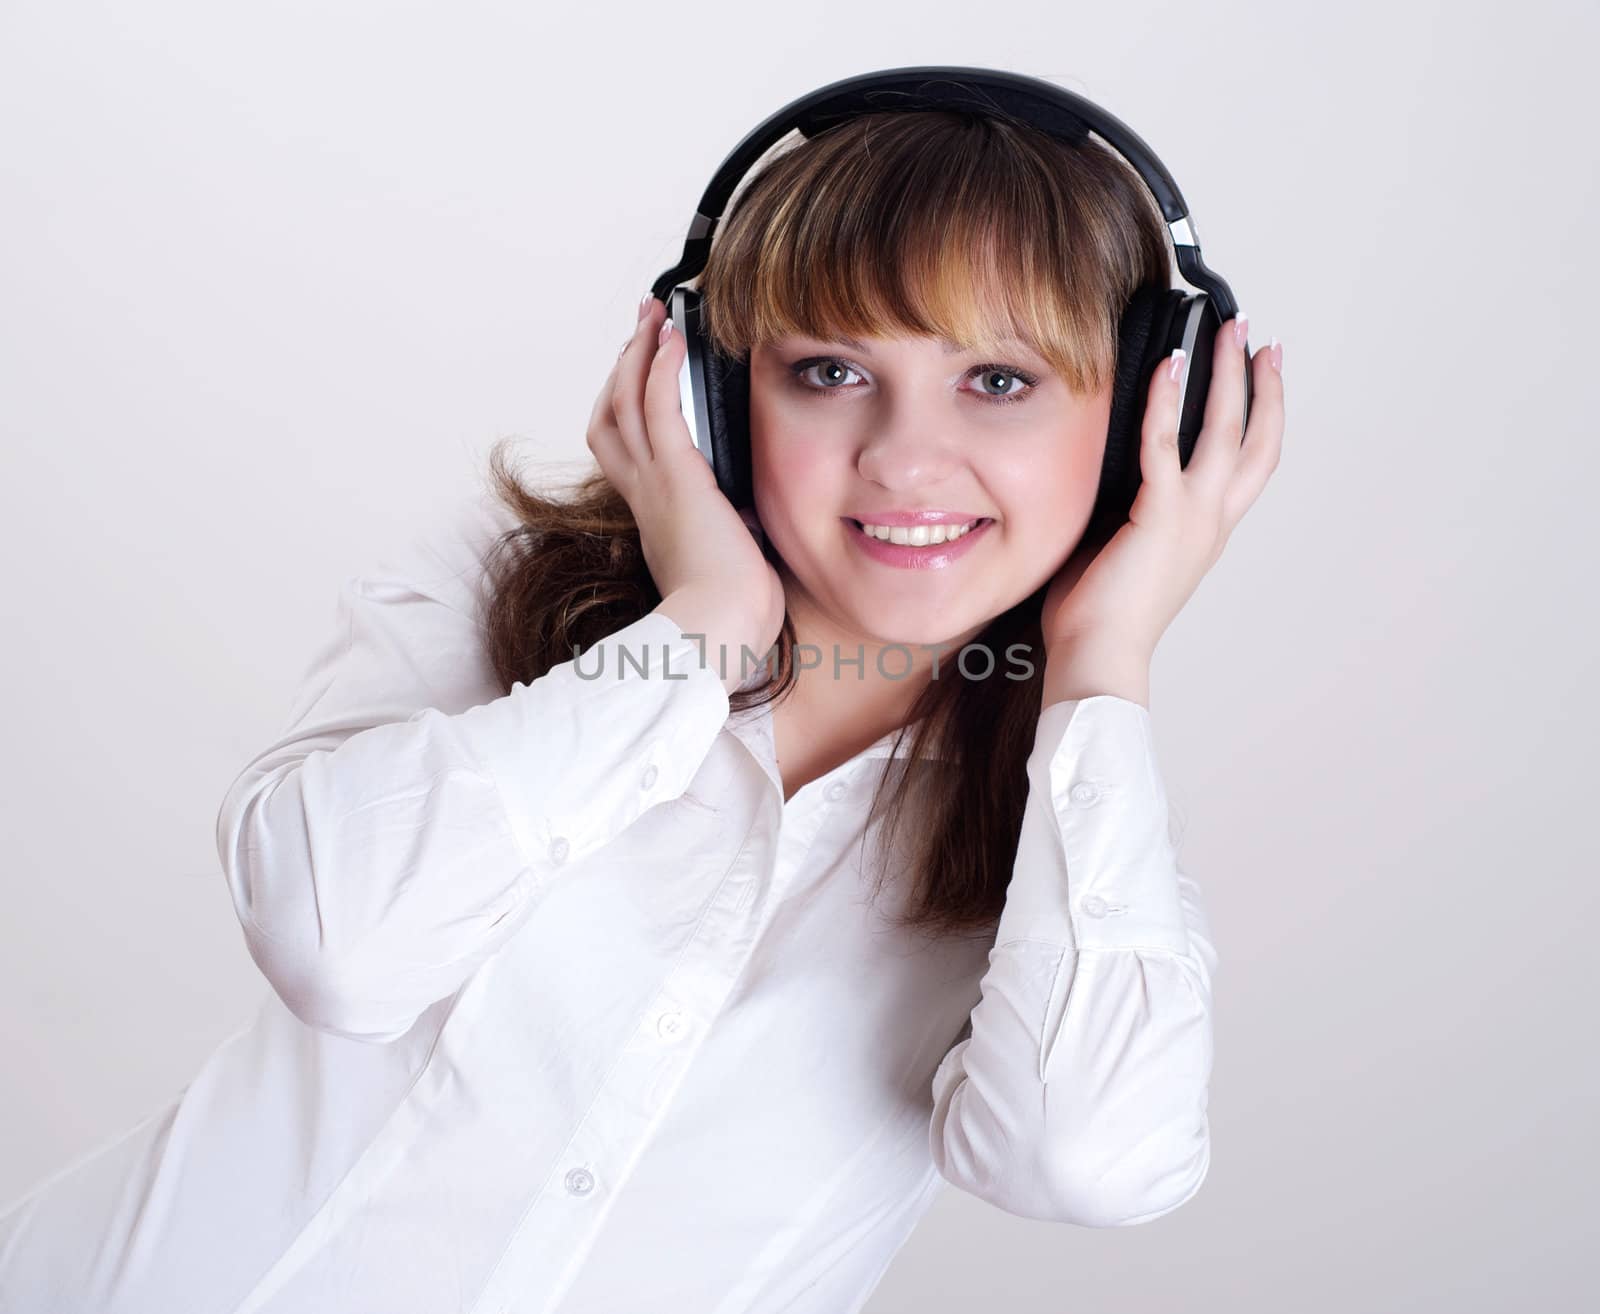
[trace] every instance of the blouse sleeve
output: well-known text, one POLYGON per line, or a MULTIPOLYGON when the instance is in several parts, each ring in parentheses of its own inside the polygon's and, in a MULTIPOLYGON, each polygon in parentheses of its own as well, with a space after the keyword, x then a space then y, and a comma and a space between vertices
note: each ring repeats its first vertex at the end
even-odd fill
POLYGON ((1212 981, 1216 958, 1198 886, 1180 867, 1168 831, 1168 807, 1145 706, 1110 694, 1048 704, 1042 711, 1028 764, 1029 790, 1013 874, 977 1005, 966 1030, 934 1072, 930 1147, 940 1175, 960 1188, 1018 1216, 1101 1227, 1139 1224, 1173 1211, 1197 1192, 1209 1168, 1207 1097, 1213 1055, 1212 981))
POLYGON ((418 539, 387 563, 342 584, 335 625, 302 679, 283 735, 251 759, 227 791, 214 823, 219 858, 250 954, 289 1009, 312 1027, 357 1040, 388 1041, 405 1033, 426 1007, 452 993, 534 913, 547 891, 578 861, 611 841, 644 811, 686 790, 729 713, 729 698, 715 669, 699 662, 699 646, 662 612, 650 612, 575 659, 502 693, 488 662, 479 633, 481 568, 492 522, 463 520, 418 539))

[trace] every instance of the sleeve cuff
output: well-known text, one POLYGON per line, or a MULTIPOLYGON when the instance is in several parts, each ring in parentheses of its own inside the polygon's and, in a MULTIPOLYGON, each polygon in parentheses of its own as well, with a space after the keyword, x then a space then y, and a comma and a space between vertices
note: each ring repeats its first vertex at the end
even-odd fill
POLYGON ((1084 949, 1143 948, 1187 954, 1190 940, 1183 914, 1175 852, 1168 831, 1168 801, 1156 760, 1148 708, 1111 694, 1051 703, 1042 709, 1028 763, 1029 795, 1014 877, 998 939, 1046 939, 1084 949))
POLYGON ((501 707, 471 708, 457 719, 469 750, 500 787, 514 833, 536 871, 576 861, 606 844, 652 805, 681 796, 693 779, 729 714, 730 699, 715 668, 702 662, 699 644, 663 613, 652 611, 532 682, 516 684, 501 707))

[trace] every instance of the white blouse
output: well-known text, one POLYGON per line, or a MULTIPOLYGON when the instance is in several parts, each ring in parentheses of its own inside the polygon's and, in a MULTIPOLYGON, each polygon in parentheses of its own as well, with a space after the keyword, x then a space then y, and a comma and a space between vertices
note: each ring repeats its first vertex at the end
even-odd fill
MULTIPOLYGON (((0 1310, 5 1314, 487 1314, 777 1311, 836 1314, 859 1309, 945 1182, 1022 1217, 1101 1227, 1147 1222, 1188 1201, 1207 1173, 1213 949, 1197 885, 1179 869, 1145 707, 1109 694, 1046 705, 1038 721, 1020 843, 997 936, 933 939, 889 927, 871 898, 877 828, 862 830, 892 734, 784 800, 767 706, 732 715, 724 687, 674 621, 655 611, 535 681, 500 694, 480 643, 482 553, 508 518, 480 499, 468 513, 342 589, 337 626, 305 676, 284 733, 239 774, 217 814, 218 852, 250 954, 270 984, 252 1021, 226 1039, 171 1103, 38 1185, 0 1214, 0 1310)), ((878 895, 897 909, 906 873, 878 895)))

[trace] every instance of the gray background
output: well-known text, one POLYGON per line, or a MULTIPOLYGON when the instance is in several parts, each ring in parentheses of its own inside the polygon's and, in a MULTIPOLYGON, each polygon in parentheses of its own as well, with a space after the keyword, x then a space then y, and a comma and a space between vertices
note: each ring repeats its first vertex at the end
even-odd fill
POLYGON ((170 1100, 267 988, 246 954, 213 850, 212 820, 232 776, 280 730, 296 680, 333 619, 337 585, 474 492, 491 441, 516 433, 527 455, 584 464, 587 413, 650 280, 674 260, 699 190, 744 131, 799 93, 875 66, 972 62, 1046 77, 1107 105, 1161 154, 1191 203, 1205 252, 1252 316, 1252 345, 1284 340, 1288 421, 1282 465, 1157 653, 1151 701, 1163 768, 1220 943, 1212 1171, 1196 1200, 1153 1225, 1101 1232, 1017 1219, 948 1188, 868 1305, 875 1314, 906 1310, 1512 1310, 1580 1299, 1580 1238, 1596 1229, 1594 682, 1595 321, 1589 280, 1597 198, 1594 5, 1161 3, 662 5, 581 13, 525 4, 49 5, 0 6, 0 531, 6 565, 0 951, 0 1200, 170 1100))

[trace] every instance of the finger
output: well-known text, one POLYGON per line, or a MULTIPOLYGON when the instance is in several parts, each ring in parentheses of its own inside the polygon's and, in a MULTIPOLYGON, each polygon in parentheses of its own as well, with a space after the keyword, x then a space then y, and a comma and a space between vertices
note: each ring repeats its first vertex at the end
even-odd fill
POLYGON ((614 484, 636 466, 638 460, 623 438, 616 417, 616 391, 625 353, 640 340, 654 297, 641 298, 633 332, 624 340, 592 407, 587 430, 589 447, 594 453, 603 471, 614 484))
POLYGON ((1243 432, 1246 395, 1246 371, 1250 366, 1246 345, 1238 340, 1236 329, 1247 328, 1247 316, 1238 315, 1221 326, 1214 341, 1212 368, 1201 431, 1185 472, 1190 484, 1204 487, 1219 495, 1227 485, 1240 461, 1240 444, 1243 432))
MULTIPOLYGON (((654 458, 671 457, 693 449, 692 438, 682 412, 679 373, 686 349, 680 332, 674 327, 656 347, 644 386, 644 413, 645 427, 654 458)), ((663 318, 663 325, 670 323, 670 319, 663 318)))
POLYGON ((616 486, 637 463, 623 439, 617 424, 614 407, 614 396, 620 364, 620 352, 600 389, 593 405, 586 430, 588 446, 608 479, 616 486))
POLYGON ((1159 363, 1150 382, 1141 433, 1140 460, 1142 481, 1158 489, 1165 489, 1175 485, 1182 477, 1178 442, 1179 398, 1182 385, 1182 370, 1186 368, 1185 353, 1179 347, 1159 363), (1174 380, 1172 374, 1175 361, 1180 369, 1179 379, 1174 380))
POLYGON ((1251 362, 1253 395, 1240 458, 1225 497, 1225 513, 1231 526, 1255 500, 1280 461, 1284 426, 1284 406, 1282 376, 1272 365, 1269 346, 1257 350, 1251 362))
POLYGON ((616 368, 612 397, 612 407, 616 425, 626 449, 633 460, 642 464, 653 459, 646 426, 642 397, 645 379, 654 357, 657 330, 666 309, 657 298, 651 297, 646 313, 637 323, 634 333, 620 355, 616 368))
POLYGON ((613 402, 613 392, 616 385, 616 377, 620 367, 620 352, 618 359, 612 366, 598 393, 589 417, 588 428, 591 433, 600 427, 614 425, 613 402))
POLYGON ((602 403, 607 413, 604 418, 591 422, 587 432, 587 444, 601 471, 613 486, 621 491, 631 479, 637 463, 623 441, 621 435, 610 414, 609 393, 602 395, 602 403))

